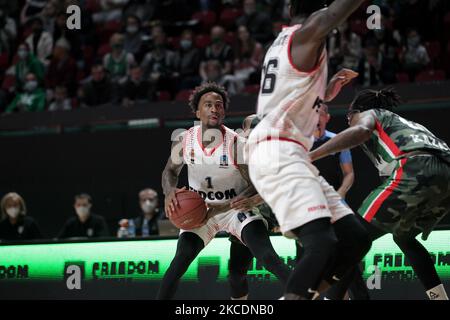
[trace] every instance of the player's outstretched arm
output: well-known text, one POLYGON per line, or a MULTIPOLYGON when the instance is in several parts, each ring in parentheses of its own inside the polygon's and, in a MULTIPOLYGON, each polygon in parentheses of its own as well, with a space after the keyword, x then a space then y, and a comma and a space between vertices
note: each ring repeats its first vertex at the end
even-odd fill
POLYGON ((299 33, 301 36, 301 41, 306 42, 322 42, 333 29, 341 25, 356 9, 360 7, 365 0, 335 0, 328 8, 318 11, 310 16, 305 22, 299 33))
POLYGON ((309 153, 311 161, 315 161, 331 154, 337 153, 345 149, 349 149, 360 145, 370 138, 375 128, 375 117, 370 110, 360 114, 359 120, 349 128, 341 132, 320 147, 309 153))
POLYGON ((342 179, 341 186, 336 190, 343 199, 345 199, 347 193, 350 189, 352 186, 354 182, 354 176, 355 178, 352 161, 348 163, 342 163, 340 164, 342 175, 342 179))
POLYGON ((342 24, 365 0, 335 0, 328 8, 314 12, 294 34, 290 51, 293 63, 300 71, 308 72, 312 71, 318 64, 321 52, 325 44, 325 40, 330 31, 342 24))

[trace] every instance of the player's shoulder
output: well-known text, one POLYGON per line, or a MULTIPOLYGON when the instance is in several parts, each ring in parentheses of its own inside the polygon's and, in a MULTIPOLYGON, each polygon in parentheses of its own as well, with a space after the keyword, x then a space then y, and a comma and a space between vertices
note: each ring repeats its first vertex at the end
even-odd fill
POLYGON ((239 138, 240 137, 238 133, 232 129, 227 127, 223 125, 222 124, 222 129, 225 131, 223 132, 233 138, 233 140, 235 140, 239 138))

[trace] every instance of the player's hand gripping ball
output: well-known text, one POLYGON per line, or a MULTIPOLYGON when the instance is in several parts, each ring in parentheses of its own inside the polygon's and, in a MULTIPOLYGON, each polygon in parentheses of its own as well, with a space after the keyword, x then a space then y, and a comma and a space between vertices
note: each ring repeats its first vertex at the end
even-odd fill
POLYGON ((203 226, 207 221, 207 207, 205 202, 201 196, 197 193, 192 191, 186 190, 181 190, 176 192, 176 197, 179 205, 175 206, 175 210, 173 212, 170 216, 170 220, 177 228, 185 230, 189 230, 197 228, 203 226))

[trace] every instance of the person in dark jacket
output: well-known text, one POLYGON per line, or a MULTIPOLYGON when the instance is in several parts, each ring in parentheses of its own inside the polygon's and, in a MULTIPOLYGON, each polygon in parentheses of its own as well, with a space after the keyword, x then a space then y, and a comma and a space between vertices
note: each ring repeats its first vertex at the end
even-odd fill
POLYGON ((7 194, 1 199, 1 205, 0 240, 29 240, 42 238, 41 232, 35 220, 31 216, 26 215, 27 211, 24 199, 17 193, 12 192, 7 194))
POLYGON ((115 93, 116 89, 111 82, 109 78, 105 73, 104 65, 98 64, 94 64, 91 69, 91 80, 84 84, 79 94, 83 106, 94 107, 112 102, 114 102, 116 98, 115 93))
POLYGON ((92 238, 105 237, 109 236, 109 231, 105 220, 102 216, 91 213, 92 199, 88 194, 83 193, 75 196, 74 208, 77 216, 68 219, 57 237, 60 238, 85 237, 92 238))

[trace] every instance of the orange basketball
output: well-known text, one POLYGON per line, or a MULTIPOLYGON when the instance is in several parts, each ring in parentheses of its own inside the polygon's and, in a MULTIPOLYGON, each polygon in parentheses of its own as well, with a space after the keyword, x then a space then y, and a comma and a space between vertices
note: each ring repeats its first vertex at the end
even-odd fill
POLYGON ((187 190, 177 191, 176 195, 179 205, 175 209, 170 219, 175 226, 180 229, 188 230, 197 228, 205 224, 206 220, 207 213, 207 209, 206 204, 202 197, 198 193, 191 191, 187 190))

